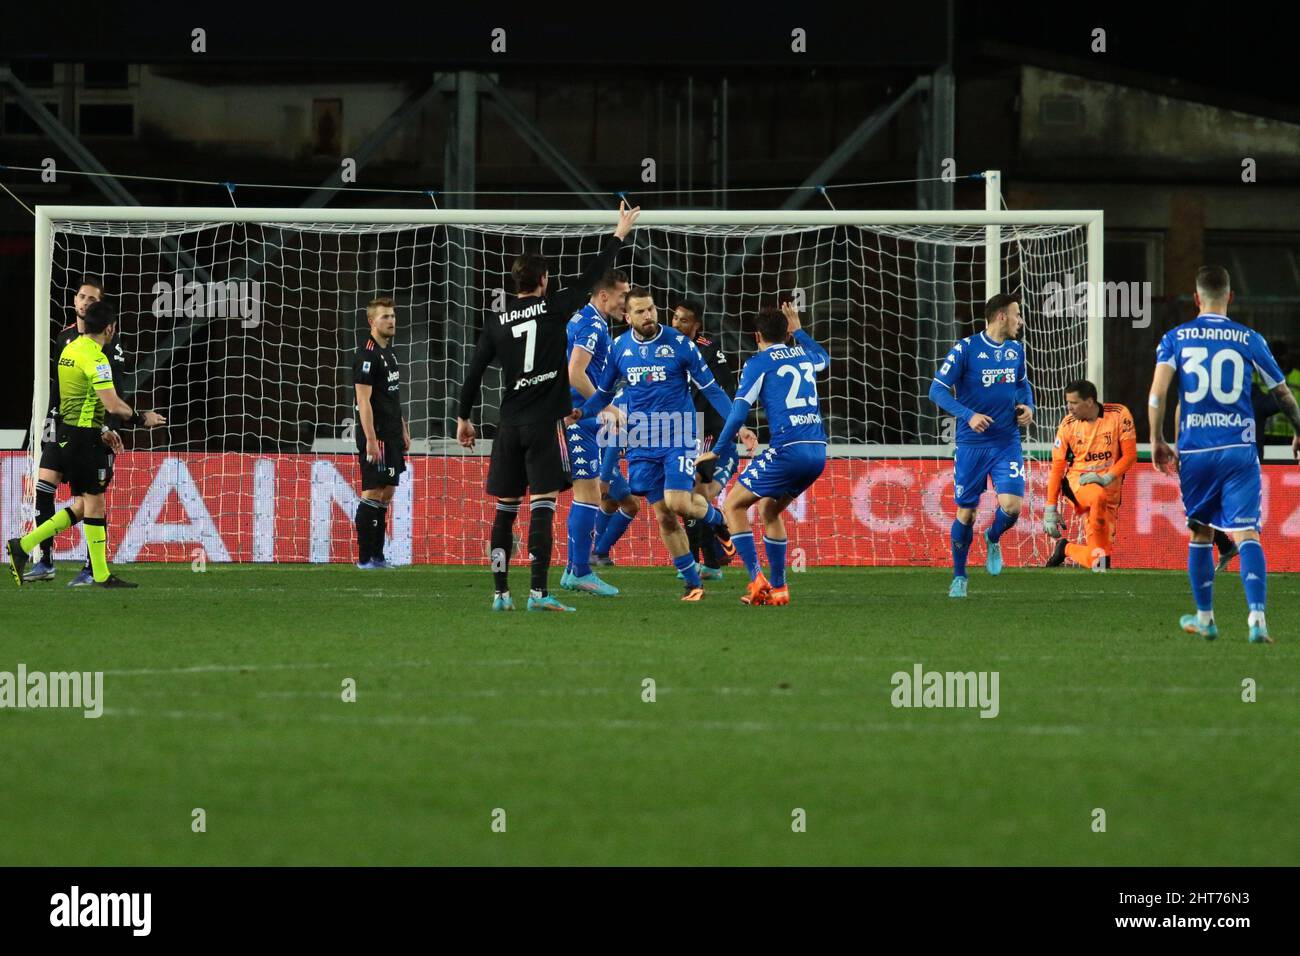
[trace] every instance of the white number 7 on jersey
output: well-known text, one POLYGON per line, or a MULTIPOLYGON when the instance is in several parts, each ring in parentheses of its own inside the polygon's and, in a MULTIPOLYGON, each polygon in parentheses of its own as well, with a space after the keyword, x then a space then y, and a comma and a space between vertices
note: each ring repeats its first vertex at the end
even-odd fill
POLYGON ((535 354, 535 337, 537 326, 536 319, 512 326, 512 335, 516 338, 526 335, 524 364, 523 372, 528 373, 533 369, 535 354))

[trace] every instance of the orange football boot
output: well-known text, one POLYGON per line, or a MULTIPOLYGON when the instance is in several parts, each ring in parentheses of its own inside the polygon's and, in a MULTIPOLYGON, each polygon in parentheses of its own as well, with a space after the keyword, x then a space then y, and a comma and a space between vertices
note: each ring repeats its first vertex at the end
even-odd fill
POLYGON ((753 606, 760 606, 767 603, 771 587, 764 575, 761 573, 748 584, 746 593, 739 598, 742 604, 753 606))

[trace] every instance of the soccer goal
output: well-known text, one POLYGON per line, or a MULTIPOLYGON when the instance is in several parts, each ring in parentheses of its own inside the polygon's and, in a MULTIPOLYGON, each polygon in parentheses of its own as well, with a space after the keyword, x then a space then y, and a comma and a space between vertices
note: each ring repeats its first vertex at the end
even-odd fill
MULTIPOLYGON (((482 440, 472 454, 454 443, 456 395, 484 316, 506 304, 511 260, 524 250, 539 250, 550 259, 552 289, 573 282, 617 221, 611 211, 386 210, 91 207, 40 206, 36 215, 35 364, 31 434, 40 437, 47 412, 51 342, 73 320, 71 302, 83 276, 101 276, 121 315, 121 339, 133 371, 121 391, 140 408, 158 410, 169 419, 164 429, 131 431, 109 495, 110 560, 317 562, 352 560, 357 469, 350 357, 366 335, 365 306, 376 295, 396 297, 405 407, 412 431, 411 466, 394 502, 388 557, 399 562, 483 563, 491 509, 482 489, 501 384, 490 372, 476 418, 482 440)), ((1043 458, 1064 410, 1062 385, 1082 375, 1103 386, 1100 302, 1102 219, 1101 211, 694 211, 644 212, 618 265, 654 292, 663 323, 683 297, 702 303, 706 334, 717 336, 735 369, 755 350, 749 322, 759 308, 791 298, 833 360, 818 387, 832 458, 821 481, 791 509, 792 564, 943 564, 948 560, 953 425, 926 398, 932 376, 953 342, 982 328, 982 304, 994 292, 1018 292, 1026 319, 1025 347, 1039 411, 1025 438, 1029 477, 1025 517, 1003 543, 1009 564, 1041 559, 1045 545, 1037 530, 1045 481, 1043 458)), ((29 519, 39 441, 27 458, 9 461, 9 484, 7 528, 29 519)), ((663 553, 645 514, 621 544, 620 564, 659 563, 663 553)), ((69 559, 83 546, 66 534, 69 559)))

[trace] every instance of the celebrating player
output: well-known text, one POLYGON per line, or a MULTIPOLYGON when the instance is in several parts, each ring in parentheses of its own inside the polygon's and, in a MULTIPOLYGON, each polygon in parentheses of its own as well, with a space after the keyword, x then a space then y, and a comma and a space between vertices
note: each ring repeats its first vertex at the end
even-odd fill
MULTIPOLYGON (((56 488, 64 481, 62 460, 63 449, 55 438, 61 405, 56 362, 66 347, 85 333, 84 318, 87 308, 104 298, 104 286, 99 279, 84 276, 73 299, 75 321, 58 335, 51 351, 51 388, 49 412, 46 429, 49 440, 42 443, 36 491, 35 525, 39 526, 54 517, 56 488)), ((137 412, 129 420, 113 415, 106 416, 106 438, 111 448, 122 449, 117 431, 136 425, 152 428, 165 423, 165 418, 152 410, 143 413, 137 412)), ((26 582, 54 580, 56 572, 53 560, 53 537, 41 542, 39 549, 41 557, 24 576, 26 582)), ((112 367, 114 383, 125 381, 126 361, 120 338, 116 333, 104 350, 112 367)), ((88 554, 87 559, 75 578, 69 584, 70 588, 94 584, 93 570, 88 554)), ((111 467, 113 455, 110 451, 109 462, 111 467)))
POLYGON ((1098 404, 1096 385, 1084 379, 1066 384, 1065 395, 1068 412, 1061 422, 1054 444, 1043 519, 1044 529, 1049 536, 1059 539, 1045 566, 1057 567, 1068 558, 1080 567, 1109 568, 1112 542, 1115 536, 1125 474, 1137 460, 1136 434, 1131 414, 1123 404, 1098 404), (1057 504, 1063 487, 1079 511, 1086 516, 1086 544, 1071 543, 1062 533, 1057 504))
POLYGON ((1027 377, 1023 344, 1016 340, 1023 326, 1018 298, 1011 294, 998 294, 989 299, 985 307, 986 330, 956 342, 940 367, 929 391, 930 400, 957 419, 954 488, 957 510, 951 530, 953 577, 948 596, 961 599, 967 596, 966 564, 973 535, 973 523, 980 498, 990 478, 999 499, 992 526, 984 534, 987 549, 986 568, 991 575, 998 575, 1003 567, 999 538, 1018 521, 1025 487, 1023 460, 1018 429, 1031 423, 1034 411, 1032 389, 1027 377))
POLYGON ((586 418, 607 402, 620 378, 624 382, 628 427, 626 437, 631 493, 644 496, 654 509, 663 542, 686 583, 683 601, 699 601, 704 593, 689 542, 678 518, 703 519, 717 534, 726 535, 722 514, 700 495, 695 493, 695 462, 699 451, 700 433, 689 384, 698 386, 721 415, 731 408, 696 347, 683 334, 661 327, 650 291, 635 286, 627 295, 628 330, 615 340, 611 359, 596 392, 579 411, 586 418))
MULTIPOLYGON (((734 448, 735 437, 755 401, 763 405, 772 440, 767 450, 745 469, 725 501, 724 509, 733 545, 744 562, 751 580, 741 602, 750 605, 788 605, 790 600, 786 579, 787 535, 781 513, 816 481, 825 468, 827 440, 820 416, 815 376, 828 366, 828 353, 803 330, 797 311, 790 302, 782 303, 781 310, 765 309, 758 314, 755 333, 759 351, 744 364, 734 404, 718 437, 717 448, 734 448), (770 570, 770 580, 761 573, 747 511, 757 502, 764 522, 764 547, 770 570), (786 344, 792 335, 795 344, 786 344)), ((700 457, 711 461, 715 452, 700 457)))
POLYGON ((30 549, 81 521, 93 571, 93 586, 120 588, 138 587, 109 573, 106 556, 106 531, 105 492, 113 478, 111 444, 115 452, 121 449, 120 439, 103 427, 106 413, 133 419, 135 413, 114 389, 113 369, 103 349, 116 333, 116 311, 107 301, 92 302, 81 319, 85 332, 63 349, 58 360, 60 410, 55 438, 62 452, 60 464, 74 494, 73 502, 27 535, 7 541, 10 566, 16 583, 21 586, 30 549))
POLYGON ((357 350, 352 368, 359 427, 355 432, 360 464, 362 490, 355 519, 358 547, 357 567, 363 570, 389 569, 395 567, 386 560, 384 552, 388 509, 406 468, 404 454, 410 450, 409 425, 402 411, 399 362, 392 346, 396 331, 395 301, 391 298, 380 296, 367 305, 368 337, 357 350))
MULTIPOLYGON (((712 502, 726 485, 735 470, 738 460, 735 447, 723 448, 715 444, 725 422, 698 388, 694 395, 695 408, 704 422, 703 450, 717 450, 718 457, 696 462, 697 478, 695 492, 712 502)), ((697 301, 687 299, 681 302, 673 312, 672 326, 694 343, 717 382, 729 399, 735 397, 734 377, 717 340, 703 334, 703 308, 697 301)), ((722 579, 721 565, 724 554, 728 557, 735 551, 730 544, 719 539, 707 526, 698 521, 687 521, 687 533, 693 555, 702 562, 701 579, 722 579)), ((740 427, 738 435, 752 454, 757 438, 747 427, 740 427)))
POLYGON ((1266 623, 1266 561, 1259 535, 1261 516, 1261 471, 1255 448, 1255 426, 1250 389, 1252 367, 1275 397, 1295 431, 1291 450, 1300 459, 1300 410, 1263 335, 1227 318, 1227 308, 1233 299, 1228 272, 1220 267, 1202 266, 1195 277, 1197 317, 1168 331, 1161 340, 1148 403, 1153 465, 1163 473, 1178 473, 1183 506, 1192 532, 1187 569, 1197 613, 1181 616, 1180 627, 1209 641, 1218 637, 1213 608, 1214 561, 1212 551, 1212 529, 1217 528, 1230 534, 1239 548, 1240 573, 1248 606, 1248 638, 1251 643, 1273 643, 1266 623), (1164 415, 1167 392, 1177 374, 1181 416, 1175 452, 1164 439, 1164 415))
MULTIPOLYGON (((566 448, 572 476, 573 500, 568 519, 568 566, 561 578, 561 588, 603 596, 616 596, 618 589, 600 579, 590 568, 594 529, 601 510, 600 474, 602 457, 597 434, 599 426, 595 417, 584 421, 568 423, 565 432, 566 448)), ((622 315, 629 286, 627 275, 621 270, 609 270, 599 279, 587 304, 570 318, 566 327, 568 374, 573 407, 580 405, 595 392, 594 382, 603 376, 611 346, 609 319, 611 315, 622 315)))
POLYGON ((528 542, 531 564, 529 610, 573 611, 548 593, 547 582, 552 546, 552 528, 558 494, 570 486, 570 473, 564 450, 564 425, 571 409, 565 354, 567 320, 583 303, 600 277, 609 271, 641 211, 620 202, 619 223, 600 255, 594 256, 576 286, 547 295, 549 265, 543 256, 529 253, 516 258, 512 272, 518 296, 510 308, 487 319, 460 394, 457 437, 462 446, 473 449, 476 433, 469 417, 478 398, 482 375, 492 360, 501 364, 505 386, 486 486, 488 494, 498 499, 489 545, 495 590, 493 610, 513 610, 508 584, 509 558, 513 548, 513 527, 524 493, 530 493, 530 526, 528 542))

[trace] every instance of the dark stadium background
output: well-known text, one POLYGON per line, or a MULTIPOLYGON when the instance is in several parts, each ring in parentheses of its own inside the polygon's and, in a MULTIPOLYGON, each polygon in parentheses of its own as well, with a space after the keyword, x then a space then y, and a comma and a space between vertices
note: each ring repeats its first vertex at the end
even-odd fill
MULTIPOLYGON (((191 144, 135 114, 130 69, 145 66, 180 83, 265 89, 290 84, 405 82, 414 92, 437 70, 487 71, 555 146, 602 189, 636 189, 641 156, 656 156, 661 188, 795 187, 874 109, 896 97, 915 78, 950 64, 956 81, 955 155, 960 173, 1000 168, 1009 208, 1102 208, 1107 212, 1106 280, 1152 281, 1156 294, 1149 328, 1111 321, 1106 329, 1107 398, 1135 403, 1143 392, 1157 335, 1191 310, 1187 278, 1203 259, 1222 259, 1238 279, 1237 315, 1270 337, 1286 370, 1300 365, 1300 243, 1300 148, 1261 157, 1257 183, 1243 185, 1235 144, 1212 142, 1214 116, 1240 114, 1283 127, 1300 122, 1300 94, 1284 74, 1292 55, 1287 31, 1269 29, 1264 17, 1227 19, 1214 4, 1183 5, 1176 10, 1107 3, 1076 10, 1031 3, 860 4, 852 14, 806 6, 785 10, 694 9, 689 16, 632 17, 610 10, 582 21, 504 10, 486 13, 386 7, 382 16, 337 17, 309 7, 267 9, 247 4, 129 14, 116 9, 16 11, 0 39, 0 60, 41 99, 75 116, 82 144, 112 173, 315 186, 337 168, 338 157, 191 144), (1115 150, 1110 139, 1071 125, 1071 111, 1101 107, 1122 115, 1126 97, 1170 97, 1167 126, 1147 131, 1151 149, 1115 150), (1047 74, 1078 85, 1078 104, 1056 94, 1036 118, 1022 114, 1028 85, 1047 74), (1192 110, 1212 110, 1208 141, 1171 159, 1157 145, 1186 136, 1192 110), (492 55, 486 38, 493 27, 507 29, 508 55, 492 55), (717 155, 716 133, 725 84, 726 162, 717 155), (788 36, 794 26, 808 30, 808 52, 791 54, 788 36), (82 64, 77 79, 54 83, 54 64, 82 64), (189 30, 207 29, 208 53, 190 53, 189 30), (1104 55, 1090 49, 1096 26, 1107 31, 1104 55)), ((11 371, 0 388, 0 428, 24 428, 29 421, 32 257, 30 217, 8 196, 0 196, 0 282, 11 371)), ((564 189, 564 183, 510 129, 499 111, 479 106, 474 188, 503 193, 564 189)), ((404 155, 362 167, 365 186, 445 189, 447 129, 454 119, 454 90, 422 112, 404 155)), ((831 183, 916 179, 924 120, 913 101, 837 169, 831 183)), ((73 167, 0 84, 0 165, 31 166, 52 155, 65 170, 73 167)), ((0 180, 27 203, 101 203, 106 199, 86 178, 67 176, 43 186, 34 174, 0 170, 0 180)), ((837 208, 915 208, 934 200, 927 187, 903 184, 837 192, 837 208)), ((142 205, 224 205, 229 199, 221 188, 132 181, 129 189, 142 205)), ((656 196, 648 189, 636 196, 649 208, 706 207, 722 195, 656 196)), ((578 206, 574 197, 483 196, 478 206, 578 206)), ((303 192, 242 189, 240 205, 298 205, 303 192)), ((788 193, 729 193, 731 208, 776 206, 788 193)), ((981 184, 962 181, 950 189, 955 207, 981 205, 981 184)), ((401 205, 413 197, 333 196, 328 205, 401 205)))

